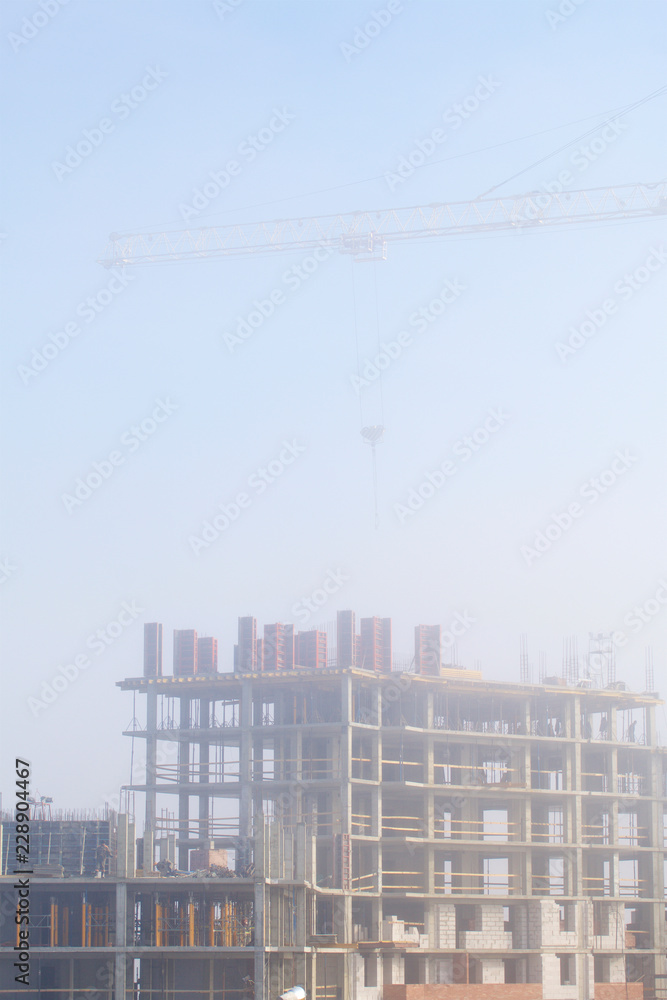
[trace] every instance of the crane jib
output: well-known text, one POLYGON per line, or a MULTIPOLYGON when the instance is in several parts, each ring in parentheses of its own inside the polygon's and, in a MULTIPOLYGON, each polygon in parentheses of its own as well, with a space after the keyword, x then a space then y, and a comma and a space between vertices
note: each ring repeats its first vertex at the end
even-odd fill
POLYGON ((667 213, 667 181, 657 183, 554 193, 536 192, 498 198, 312 217, 148 233, 112 235, 100 263, 107 267, 186 260, 250 256, 324 248, 352 255, 358 260, 385 260, 389 243, 495 232, 505 232, 656 217, 667 213))

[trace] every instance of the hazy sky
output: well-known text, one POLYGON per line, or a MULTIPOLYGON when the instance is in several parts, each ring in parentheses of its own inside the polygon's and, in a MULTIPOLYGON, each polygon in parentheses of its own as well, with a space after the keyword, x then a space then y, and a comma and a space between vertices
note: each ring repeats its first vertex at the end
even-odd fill
POLYGON ((534 228, 388 246, 386 262, 356 264, 349 255, 292 253, 105 270, 100 264, 110 234, 309 216, 543 191, 557 182, 567 191, 658 181, 665 176, 664 4, 544 0, 497 2, 219 0, 214 2, 6 0, 2 7, 4 134, 15 137, 11 153, 5 149, 1 225, 5 299, 3 564, 3 791, 10 793, 14 755, 33 761, 33 788, 62 807, 97 806, 129 779, 131 701, 114 683, 141 673, 143 621, 163 621, 170 670, 172 628, 195 628, 220 640, 222 669, 230 669, 238 615, 311 627, 345 608, 394 618, 396 654, 411 655, 414 624, 466 621, 457 659, 495 679, 518 679, 519 636, 527 632, 532 663, 545 651, 549 672, 560 674, 564 636, 576 636, 583 665, 590 632, 618 632, 618 677, 643 691, 646 647, 653 649, 656 683, 666 693, 667 560, 665 549, 665 218, 546 231, 534 228), (371 453, 359 430, 377 423, 387 428, 377 452, 379 527, 375 529, 371 453), (240 493, 246 498, 225 530, 202 532, 240 493), (327 579, 332 595, 316 615, 302 608, 327 579), (384 342, 394 354, 380 379, 368 366, 384 342), (40 704, 59 676, 57 698, 40 704))

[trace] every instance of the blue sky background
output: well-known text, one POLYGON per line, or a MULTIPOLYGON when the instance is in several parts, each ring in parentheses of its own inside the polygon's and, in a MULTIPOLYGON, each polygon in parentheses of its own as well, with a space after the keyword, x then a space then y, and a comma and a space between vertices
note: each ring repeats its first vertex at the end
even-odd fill
POLYGON ((2 7, 4 135, 2 233, 5 312, 3 570, 3 790, 11 791, 11 757, 32 759, 35 787, 63 807, 96 806, 129 779, 129 741, 120 737, 134 710, 114 682, 141 673, 143 621, 163 621, 170 669, 171 629, 193 627, 220 640, 222 669, 229 669, 238 615, 297 622, 292 608, 337 569, 348 579, 306 627, 331 620, 340 607, 394 618, 396 654, 411 655, 415 623, 449 623, 458 611, 476 619, 458 645, 458 661, 494 679, 518 680, 519 635, 527 632, 532 663, 544 651, 550 673, 561 673, 563 637, 576 635, 583 666, 590 632, 624 630, 628 640, 617 652, 618 676, 643 691, 646 646, 653 649, 656 683, 665 694, 666 604, 632 627, 626 616, 667 589, 665 541, 665 264, 626 302, 612 287, 667 243, 664 219, 389 245, 387 262, 362 265, 339 253, 326 262, 233 354, 222 339, 306 257, 306 253, 126 268, 127 286, 88 324, 77 306, 106 287, 112 276, 99 263, 110 233, 182 228, 181 206, 232 158, 243 168, 191 224, 212 225, 472 199, 494 187, 502 195, 539 191, 568 169, 572 191, 663 179, 666 96, 658 96, 623 116, 614 141, 600 140, 605 119, 664 86, 665 5, 655 2, 609 3, 586 0, 554 24, 557 0, 502 3, 402 1, 383 30, 352 57, 346 47, 385 4, 361 2, 146 2, 70 0, 26 41, 15 41, 40 6, 7 0, 2 7), (406 328, 409 316, 434 298, 447 279, 466 286, 456 302, 403 353, 359 399, 350 382, 361 362, 406 328), (306 450, 209 548, 195 555, 188 539, 280 452, 285 439, 306 450), (401 523, 394 508, 499 406, 509 415, 502 427, 423 508, 401 523), (584 515, 529 567, 520 550, 577 499, 584 515), (554 346, 612 296, 619 310, 566 362, 554 346), (422 167, 392 191, 385 175, 439 126, 448 138, 422 167), (125 459, 85 502, 68 512, 62 496, 119 447, 125 459), (595 505, 581 500, 581 486, 610 466, 619 449, 636 460, 595 505), (44 710, 29 707, 65 664, 87 652, 92 664, 44 710), (74 170, 59 178, 53 165, 106 117, 114 128, 74 170), (251 163, 238 154, 239 144, 269 124, 276 108, 295 117, 251 163), (443 126, 443 113, 473 94, 480 77, 496 80, 496 89, 458 129, 443 126), (87 639, 133 601, 142 610, 100 656, 86 646, 87 639), (120 439, 152 412, 158 399, 171 400, 176 410, 133 453, 120 439), (42 371, 25 379, 33 354, 74 320, 82 331, 42 371), (380 527, 374 528, 371 456, 359 428, 384 422, 386 437, 377 450, 380 527), (167 75, 126 118, 111 110, 151 69, 167 75), (597 138, 598 153, 584 170, 581 150, 597 138))

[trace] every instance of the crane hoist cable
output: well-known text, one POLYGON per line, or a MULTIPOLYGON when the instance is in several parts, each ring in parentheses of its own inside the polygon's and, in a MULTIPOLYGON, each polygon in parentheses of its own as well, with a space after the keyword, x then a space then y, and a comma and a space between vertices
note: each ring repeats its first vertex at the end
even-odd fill
MULTIPOLYGON (((362 391, 361 364, 359 346, 358 300, 356 291, 355 270, 353 266, 352 271, 352 289, 354 316, 354 328, 357 368, 357 381, 360 411, 361 433, 363 441, 371 446, 374 507, 374 524, 376 531, 379 527, 379 511, 376 445, 382 441, 384 433, 384 403, 382 377, 382 368, 379 375, 380 409, 381 423, 370 425, 365 424, 362 391)), ((381 351, 380 336, 379 304, 376 267, 373 266, 376 334, 378 355, 381 351)))

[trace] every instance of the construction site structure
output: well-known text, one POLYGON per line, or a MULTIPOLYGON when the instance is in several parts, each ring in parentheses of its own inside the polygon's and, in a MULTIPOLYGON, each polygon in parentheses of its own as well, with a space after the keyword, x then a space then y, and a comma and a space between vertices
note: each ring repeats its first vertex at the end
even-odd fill
MULTIPOLYGON (((130 817, 116 818, 114 869, 103 878, 75 872, 69 877, 32 876, 33 965, 40 978, 21 997, 111 1000, 272 1000, 299 983, 310 1000, 654 1000, 667 996, 665 897, 667 754, 657 741, 655 692, 633 693, 621 681, 597 688, 589 680, 546 677, 540 685, 485 681, 480 673, 442 665, 443 635, 436 627, 417 627, 412 671, 386 669, 387 656, 361 658, 354 619, 341 612, 341 667, 331 655, 322 667, 302 666, 286 652, 286 630, 271 627, 264 634, 280 642, 281 656, 261 654, 255 619, 241 619, 235 671, 165 674, 155 658, 157 627, 147 626, 151 650, 145 674, 119 682, 120 689, 145 697, 146 715, 125 734, 144 746, 145 778, 132 789, 146 797, 143 835, 135 845, 130 817)), ((13 996, 16 896, 9 872, 1 878, 0 996, 13 996)))
POLYGON ((667 182, 662 181, 576 191, 538 192, 449 203, 433 202, 427 205, 353 212, 335 215, 286 219, 129 234, 112 234, 100 263, 108 267, 209 259, 215 257, 240 257, 307 250, 339 252, 361 260, 386 260, 388 244, 429 239, 446 239, 489 232, 517 232, 644 219, 661 218, 667 209, 667 182))

